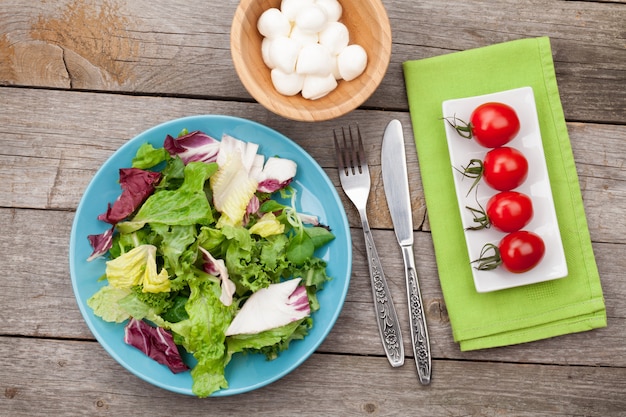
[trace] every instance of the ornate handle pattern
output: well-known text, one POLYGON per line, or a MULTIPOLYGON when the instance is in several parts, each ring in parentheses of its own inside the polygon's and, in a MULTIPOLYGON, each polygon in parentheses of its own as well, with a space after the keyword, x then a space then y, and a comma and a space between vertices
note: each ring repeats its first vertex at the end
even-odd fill
POLYGON ((413 246, 403 246, 402 250, 405 263, 405 269, 407 281, 407 291, 413 352, 420 382, 425 385, 430 383, 431 375, 431 354, 425 314, 413 255, 413 246))
POLYGON ((374 301, 378 327, 385 352, 392 367, 398 367, 404 365, 404 348, 402 336, 398 318, 374 242, 368 223, 366 218, 362 218, 364 236, 374 301))

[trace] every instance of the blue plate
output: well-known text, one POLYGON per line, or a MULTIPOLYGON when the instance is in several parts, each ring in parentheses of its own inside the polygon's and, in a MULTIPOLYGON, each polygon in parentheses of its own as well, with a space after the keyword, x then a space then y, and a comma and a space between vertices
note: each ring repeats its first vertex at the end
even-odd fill
POLYGON ((259 152, 267 157, 276 155, 294 160, 299 167, 292 185, 297 191, 297 208, 302 212, 319 216, 321 222, 331 227, 336 239, 316 254, 328 263, 327 272, 332 279, 318 295, 321 308, 313 314, 314 326, 306 338, 295 341, 273 361, 267 361, 263 355, 236 354, 226 368, 227 389, 216 392, 211 396, 227 396, 246 392, 262 387, 283 377, 304 362, 319 346, 331 330, 341 310, 348 290, 351 273, 352 251, 349 227, 344 209, 335 188, 321 167, 299 146, 283 135, 265 126, 240 118, 216 115, 207 115, 177 119, 154 127, 140 134, 118 149, 103 165, 89 184, 78 207, 71 232, 69 258, 72 284, 79 308, 87 324, 97 340, 112 357, 128 370, 143 380, 169 391, 191 395, 192 380, 189 372, 174 374, 133 347, 126 345, 123 340, 124 324, 106 323, 94 314, 85 302, 106 282, 99 281, 105 270, 105 260, 101 258, 86 262, 92 250, 86 235, 103 233, 108 225, 96 218, 105 211, 108 203, 114 201, 121 192, 118 182, 118 169, 130 166, 138 148, 146 141, 160 148, 167 134, 175 136, 184 128, 190 131, 200 130, 220 140, 223 132, 240 139, 260 144, 259 152))

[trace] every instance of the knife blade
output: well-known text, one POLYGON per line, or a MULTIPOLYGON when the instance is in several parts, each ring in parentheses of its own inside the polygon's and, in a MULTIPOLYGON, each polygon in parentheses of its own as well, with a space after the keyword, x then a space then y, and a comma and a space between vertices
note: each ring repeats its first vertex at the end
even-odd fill
POLYGON ((430 383, 431 375, 431 354, 425 314, 415 264, 413 249, 413 227, 404 138, 402 125, 399 120, 394 119, 387 125, 383 137, 381 160, 384 189, 396 236, 402 251, 405 269, 411 336, 413 351, 420 383, 425 385, 430 383))

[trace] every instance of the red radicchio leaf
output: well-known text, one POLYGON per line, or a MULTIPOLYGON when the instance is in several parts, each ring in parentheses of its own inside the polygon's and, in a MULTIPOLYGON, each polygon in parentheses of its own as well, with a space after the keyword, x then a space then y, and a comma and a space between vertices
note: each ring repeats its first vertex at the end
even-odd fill
POLYGON ((290 178, 284 181, 280 181, 276 179, 267 179, 260 182, 259 181, 258 190, 262 192, 271 193, 286 187, 291 183, 293 178, 290 178))
POLYGON ((90 261, 106 253, 112 246, 112 239, 114 230, 114 226, 109 229, 102 234, 96 235, 88 235, 88 239, 90 243, 94 250, 87 260, 90 261))
POLYGON ((200 131, 195 131, 176 138, 174 138, 168 134, 164 142, 164 148, 169 152, 171 156, 179 156, 185 164, 192 162, 215 162, 220 148, 220 142, 204 133, 200 131))
POLYGON ((155 187, 162 175, 158 172, 147 171, 135 168, 123 168, 119 170, 120 175, 119 182, 122 189, 123 190, 121 194, 111 207, 110 203, 105 214, 98 215, 98 219, 114 225, 123 220, 131 214, 154 192, 155 187))
POLYGON ((125 329, 124 342, 138 349, 159 363, 167 366, 174 373, 180 373, 188 370, 189 368, 183 361, 181 356, 171 334, 159 327, 153 327, 141 320, 131 318, 125 329))

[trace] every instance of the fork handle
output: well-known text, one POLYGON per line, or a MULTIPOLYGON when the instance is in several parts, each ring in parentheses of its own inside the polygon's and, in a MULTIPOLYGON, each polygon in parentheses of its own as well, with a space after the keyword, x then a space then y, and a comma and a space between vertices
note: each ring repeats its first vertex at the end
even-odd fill
POLYGON ((375 309, 378 327, 383 346, 387 357, 392 367, 398 367, 404 365, 404 346, 398 318, 382 267, 365 212, 361 212, 361 219, 364 236, 375 309))

